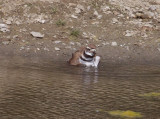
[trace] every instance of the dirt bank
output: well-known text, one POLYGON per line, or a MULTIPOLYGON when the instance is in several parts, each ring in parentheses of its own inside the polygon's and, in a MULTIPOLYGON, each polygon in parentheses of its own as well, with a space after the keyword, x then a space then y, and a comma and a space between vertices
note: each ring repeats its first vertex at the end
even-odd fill
POLYGON ((112 0, 106 1, 98 0, 88 0, 84 1, 72 0, 64 1, 66 0, 25 0, 27 1, 19 0, 15 0, 11 1, 7 0, 0 0, 0 56, 14 56, 35 57, 56 60, 62 60, 64 61, 70 58, 72 52, 76 51, 80 47, 92 43, 97 46, 98 54, 102 56, 102 61, 110 63, 159 63, 160 57, 160 4, 158 0, 145 0, 141 1, 137 0, 133 3, 132 0, 112 0))

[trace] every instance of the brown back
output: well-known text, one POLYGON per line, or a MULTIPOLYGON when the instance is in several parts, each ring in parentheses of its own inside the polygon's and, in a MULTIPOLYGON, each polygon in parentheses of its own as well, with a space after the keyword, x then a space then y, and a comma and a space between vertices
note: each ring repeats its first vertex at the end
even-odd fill
POLYGON ((82 47, 74 53, 73 52, 72 57, 69 61, 69 64, 72 65, 80 65, 79 59, 81 55, 82 55, 85 50, 85 47, 82 47))

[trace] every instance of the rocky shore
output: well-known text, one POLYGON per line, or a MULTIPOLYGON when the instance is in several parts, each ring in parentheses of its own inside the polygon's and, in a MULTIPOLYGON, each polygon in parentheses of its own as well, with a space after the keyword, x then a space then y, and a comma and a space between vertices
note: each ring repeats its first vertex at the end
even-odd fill
POLYGON ((6 0, 0 0, 0 56, 14 56, 33 57, 49 59, 56 60, 60 60, 65 61, 70 58, 71 54, 76 51, 79 47, 84 46, 88 44, 94 44, 97 46, 97 50, 98 54, 102 56, 102 62, 115 63, 159 63, 160 57, 160 4, 159 0, 142 0, 144 1, 136 0, 105 0, 107 1, 99 0, 86 0, 82 1, 78 0, 27 0, 12 0, 14 1, 6 0))

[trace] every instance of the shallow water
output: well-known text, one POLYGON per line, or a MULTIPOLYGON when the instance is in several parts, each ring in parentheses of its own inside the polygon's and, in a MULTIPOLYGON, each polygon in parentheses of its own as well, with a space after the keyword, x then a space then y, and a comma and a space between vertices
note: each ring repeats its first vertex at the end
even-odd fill
POLYGON ((160 93, 160 65, 114 65, 103 63, 101 63, 99 69, 79 67, 73 67, 66 64, 66 62, 41 61, 33 59, 11 58, 0 58, 1 62, 0 63, 0 119, 120 119, 121 117, 108 114, 108 111, 120 110, 125 111, 129 110, 141 113, 144 119, 160 119, 160 96, 154 96, 146 97, 142 94, 152 93, 150 92, 160 93))

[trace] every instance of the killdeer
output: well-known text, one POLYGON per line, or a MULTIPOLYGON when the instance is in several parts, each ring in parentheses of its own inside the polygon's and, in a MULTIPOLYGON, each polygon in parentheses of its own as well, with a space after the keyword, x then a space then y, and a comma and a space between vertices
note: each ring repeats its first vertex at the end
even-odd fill
POLYGON ((84 65, 88 67, 92 66, 93 67, 98 67, 99 62, 100 60, 100 56, 97 56, 96 53, 96 46, 94 45, 88 45, 87 47, 83 47, 78 50, 74 53, 73 52, 72 57, 69 61, 70 66, 71 65, 76 65, 74 66, 80 65, 84 65))

